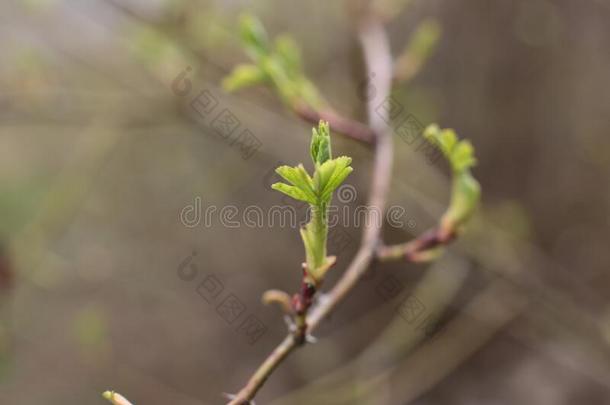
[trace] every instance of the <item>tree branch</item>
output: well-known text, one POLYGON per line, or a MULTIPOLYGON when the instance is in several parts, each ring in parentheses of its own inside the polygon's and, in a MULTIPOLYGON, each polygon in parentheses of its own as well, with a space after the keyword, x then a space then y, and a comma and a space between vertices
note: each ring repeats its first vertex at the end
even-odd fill
POLYGON ((379 246, 376 252, 376 256, 381 262, 396 260, 403 258, 410 262, 426 262, 436 257, 436 250, 440 247, 445 246, 452 242, 457 237, 457 233, 454 229, 448 233, 440 228, 432 228, 411 241, 405 243, 389 246, 379 246))
POLYGON ((375 133, 371 128, 360 122, 345 117, 332 110, 316 110, 304 103, 294 107, 294 112, 305 121, 317 125, 320 120, 327 121, 334 132, 336 132, 360 142, 367 144, 373 144, 375 141, 375 133))
MULTIPOLYGON (((371 219, 376 212, 384 212, 391 177, 393 156, 392 135, 388 132, 386 124, 388 117, 375 110, 374 100, 369 100, 367 108, 369 117, 371 140, 374 133, 375 146, 374 169, 366 215, 365 224, 369 224, 364 230, 361 246, 345 273, 323 300, 311 310, 307 320, 307 333, 311 333, 339 302, 341 302, 368 268, 374 256, 380 237, 381 225, 371 219)), ((359 35, 368 72, 374 78, 373 83, 381 99, 387 98, 390 92, 392 77, 392 60, 388 40, 384 29, 376 19, 367 19, 362 22, 359 35)), ((265 360, 238 394, 232 397, 229 405, 240 405, 249 404, 271 374, 281 363, 300 344, 294 334, 289 334, 265 360)))

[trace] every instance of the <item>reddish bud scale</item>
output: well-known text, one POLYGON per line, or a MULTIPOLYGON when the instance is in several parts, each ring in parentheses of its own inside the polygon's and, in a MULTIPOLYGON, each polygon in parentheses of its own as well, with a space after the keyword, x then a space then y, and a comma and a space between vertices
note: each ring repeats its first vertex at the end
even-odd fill
POLYGON ((292 305, 295 313, 299 315, 304 314, 307 310, 313 303, 313 298, 316 292, 316 288, 313 284, 306 282, 302 282, 300 294, 294 294, 292 298, 292 305))

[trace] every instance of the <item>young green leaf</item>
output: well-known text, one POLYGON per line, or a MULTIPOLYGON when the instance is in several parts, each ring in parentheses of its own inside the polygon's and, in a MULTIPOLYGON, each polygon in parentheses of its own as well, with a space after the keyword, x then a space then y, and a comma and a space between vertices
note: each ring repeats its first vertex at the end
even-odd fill
POLYGON ((307 197, 309 201, 316 201, 316 196, 315 194, 313 181, 302 165, 296 167, 282 166, 276 169, 276 173, 278 173, 282 178, 301 190, 307 197))
POLYGON ((480 185, 472 176, 469 172, 465 172, 454 179, 451 199, 449 208, 444 215, 441 221, 444 229, 454 229, 464 224, 471 216, 477 206, 480 195, 480 185))
POLYGON ((424 136, 441 150, 443 154, 451 165, 453 177, 451 198, 449 207, 441 220, 441 225, 445 232, 449 233, 465 223, 472 214, 478 203, 480 196, 480 185, 470 173, 470 168, 476 164, 476 159, 474 155, 474 149, 471 143, 467 140, 458 140, 457 136, 453 130, 449 129, 442 130, 436 125, 431 125, 424 131, 424 136))
POLYGON ((421 22, 417 27, 409 42, 407 49, 408 54, 412 57, 417 58, 423 62, 428 58, 436 46, 441 36, 441 28, 438 22, 434 20, 429 19, 421 22))
POLYGON ((324 186, 322 190, 321 196, 321 200, 324 201, 329 202, 332 196, 332 194, 343 182, 347 177, 354 169, 350 166, 352 159, 346 156, 342 156, 333 160, 336 162, 333 172, 328 180, 324 186))
POLYGON ((251 15, 245 14, 240 17, 240 32, 243 44, 252 59, 257 60, 268 53, 270 48, 267 34, 260 20, 251 15))
POLYGON ((264 83, 267 81, 267 75, 258 66, 251 64, 243 64, 237 66, 230 74, 223 79, 222 84, 223 87, 226 91, 231 92, 244 88, 264 83))
POLYGON ((300 51, 297 45, 291 37, 287 35, 279 35, 275 41, 275 48, 278 58, 284 63, 282 63, 286 70, 290 75, 298 75, 302 66, 300 51))
POLYGON ((474 156, 474 149, 472 145, 468 140, 464 140, 457 145, 454 150, 452 154, 452 163, 456 171, 460 172, 465 170, 476 165, 476 159, 474 156))
POLYGON ((279 191, 297 200, 307 202, 311 204, 315 204, 316 200, 312 199, 308 194, 301 189, 295 186, 288 185, 284 183, 278 183, 280 182, 272 184, 272 189, 279 191))
POLYGON ((423 67, 433 52, 437 45, 441 35, 441 26, 434 20, 423 20, 417 27, 406 47, 396 61, 395 66, 395 79, 398 81, 404 81, 409 80, 415 76, 423 67))
POLYGON ((454 172, 460 172, 473 167, 476 163, 476 159, 474 156, 474 149, 468 140, 458 141, 457 136, 452 129, 445 129, 441 130, 436 124, 432 124, 425 129, 424 134, 425 138, 438 147, 449 162, 454 172))

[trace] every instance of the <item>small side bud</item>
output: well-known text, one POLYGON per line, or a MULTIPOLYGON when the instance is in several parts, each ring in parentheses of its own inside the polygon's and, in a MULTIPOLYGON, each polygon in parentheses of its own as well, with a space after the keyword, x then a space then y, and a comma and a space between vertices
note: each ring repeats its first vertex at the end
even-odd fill
POLYGON ((107 400, 114 405, 132 405, 128 400, 121 395, 113 391, 106 391, 101 395, 107 400))
POLYGON ((330 128, 328 122, 321 120, 316 130, 315 126, 312 130, 312 137, 310 151, 313 163, 321 165, 332 158, 330 138, 330 128))
POLYGON ((262 302, 266 305, 274 304, 278 304, 282 310, 286 314, 290 314, 292 311, 291 299, 290 295, 283 291, 273 289, 275 290, 269 290, 264 293, 262 297, 262 302))

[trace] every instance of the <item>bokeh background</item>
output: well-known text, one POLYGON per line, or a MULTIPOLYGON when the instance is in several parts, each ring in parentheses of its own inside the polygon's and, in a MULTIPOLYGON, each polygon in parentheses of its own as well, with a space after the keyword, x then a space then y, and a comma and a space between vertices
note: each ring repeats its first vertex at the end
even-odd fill
MULTIPOLYGON (((232 67, 247 60, 238 39, 237 16, 246 10, 260 17, 272 35, 289 32, 301 47, 306 72, 329 101, 344 114, 365 121, 362 85, 366 79, 354 25, 344 2, 133 0, 8 0, 0 5, 0 404, 102 404, 101 392, 111 387, 138 404, 223 404, 222 392, 235 392, 286 332, 277 308, 263 306, 259 297, 268 288, 296 291, 303 252, 297 229, 286 227, 225 227, 217 221, 184 224, 179 215, 195 206, 269 207, 288 202, 269 188, 277 162, 305 162, 311 127, 290 113, 270 90, 259 88, 228 95, 219 84, 232 67), (215 133, 211 118, 194 115, 188 103, 204 91, 239 120, 239 131, 248 130, 261 143, 254 151, 215 133), (180 73, 189 74, 189 94, 177 92, 173 82, 180 73), (239 316, 234 320, 221 308, 228 302, 238 302, 239 316), (243 324, 263 326, 253 335, 243 324)), ((435 265, 375 264, 362 282, 317 333, 319 342, 295 353, 272 377, 257 397, 261 404, 610 404, 610 187, 610 3, 605 0, 439 0, 387 1, 379 5, 395 13, 387 25, 396 57, 421 21, 435 19, 443 33, 425 68, 412 80, 395 88, 394 97, 419 121, 454 128, 474 143, 479 161, 475 174, 483 186, 483 205, 463 237, 435 265), (418 320, 411 319, 404 306, 418 301, 418 320)), ((430 164, 422 154, 395 134, 396 160, 389 204, 405 207, 404 226, 385 228, 385 238, 392 243, 406 240, 434 225, 447 203, 449 178, 445 163, 430 164)), ((335 151, 354 157, 355 172, 348 181, 357 193, 341 203, 353 208, 366 202, 372 153, 366 147, 337 135, 333 139, 335 151)), ((330 251, 340 257, 327 286, 342 273, 358 246, 361 229, 351 224, 333 229, 330 251)))

